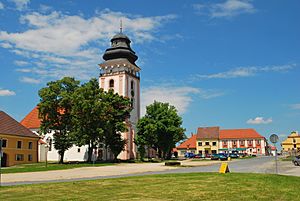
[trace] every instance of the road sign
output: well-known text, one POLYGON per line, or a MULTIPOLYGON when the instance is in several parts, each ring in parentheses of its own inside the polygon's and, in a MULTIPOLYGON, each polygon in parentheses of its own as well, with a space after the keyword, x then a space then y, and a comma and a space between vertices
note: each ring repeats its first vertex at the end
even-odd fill
POLYGON ((272 134, 270 137, 270 141, 273 143, 277 143, 279 138, 278 137, 276 134, 272 134))
POLYGON ((220 173, 226 173, 230 172, 229 169, 228 164, 223 162, 220 167, 219 172, 220 173))

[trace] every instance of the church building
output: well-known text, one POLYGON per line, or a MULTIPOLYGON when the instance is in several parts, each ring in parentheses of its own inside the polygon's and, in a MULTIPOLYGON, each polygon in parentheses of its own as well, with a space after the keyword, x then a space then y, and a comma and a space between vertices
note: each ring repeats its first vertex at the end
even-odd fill
POLYGON ((101 71, 99 81, 100 88, 102 88, 106 91, 113 89, 115 93, 117 93, 122 96, 127 97, 131 100, 132 106, 132 110, 130 114, 130 117, 127 122, 128 127, 128 131, 122 134, 123 139, 127 140, 127 143, 125 147, 125 150, 121 152, 118 158, 124 160, 136 158, 137 148, 134 141, 136 134, 136 127, 138 120, 140 117, 140 69, 135 63, 138 57, 135 53, 130 46, 131 41, 127 36, 123 34, 121 29, 119 34, 116 34, 111 40, 111 47, 106 50, 103 56, 104 62, 99 64, 101 71))
MULTIPOLYGON (((120 33, 116 34, 111 40, 111 47, 106 50, 103 56, 104 62, 99 65, 101 70, 99 80, 100 87, 107 91, 112 88, 116 94, 117 93, 122 96, 127 97, 131 100, 132 106, 132 110, 130 114, 130 118, 125 121, 128 127, 128 131, 122 134, 123 139, 127 141, 124 152, 123 150, 117 158, 123 160, 133 159, 136 158, 137 148, 134 142, 136 135, 136 126, 140 116, 140 75, 139 77, 140 68, 134 63, 138 58, 137 56, 130 46, 131 41, 127 36, 123 34, 121 29, 120 33)), ((44 142, 48 142, 49 150, 47 154, 48 160, 55 161, 59 159, 58 151, 54 147, 54 141, 53 137, 54 131, 47 133, 39 133, 41 121, 38 116, 38 107, 35 107, 21 122, 21 124, 42 137, 44 142)), ((83 161, 87 160, 87 156, 88 146, 86 145, 79 147, 74 145, 65 152, 64 160, 69 161, 83 161)), ((109 150, 105 150, 103 145, 93 152, 93 158, 97 158, 97 160, 109 160, 113 159, 113 155, 109 150)), ((45 145, 39 145, 39 157, 40 161, 45 160, 45 151, 43 147, 45 145)))

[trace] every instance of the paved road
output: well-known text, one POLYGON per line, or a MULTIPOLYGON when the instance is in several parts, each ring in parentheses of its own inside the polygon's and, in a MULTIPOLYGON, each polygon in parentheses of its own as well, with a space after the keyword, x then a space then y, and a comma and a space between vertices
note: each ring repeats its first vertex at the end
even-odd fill
MULTIPOLYGON (((2 185, 7 186, 25 184, 41 183, 60 182, 84 180, 125 177, 128 176, 136 176, 157 174, 176 173, 208 172, 218 172, 220 166, 220 162, 214 161, 204 162, 184 161, 183 164, 190 167, 181 167, 177 168, 173 167, 167 167, 162 164, 151 164, 147 163, 143 164, 128 164, 112 166, 81 168, 69 170, 53 171, 44 172, 26 173, 4 174, 3 176, 2 185)), ((275 174, 275 162, 273 157, 259 157, 253 159, 235 160, 228 162, 230 172, 255 173, 260 173, 275 174)), ((278 174, 300 176, 300 166, 295 166, 289 161, 278 161, 278 174)))

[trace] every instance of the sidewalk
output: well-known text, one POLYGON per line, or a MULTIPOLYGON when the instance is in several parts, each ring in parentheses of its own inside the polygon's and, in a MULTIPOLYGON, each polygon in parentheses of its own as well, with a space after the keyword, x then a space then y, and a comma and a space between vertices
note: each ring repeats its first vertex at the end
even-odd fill
MULTIPOLYGON (((86 178, 84 179, 99 177, 136 174, 150 172, 157 172, 181 168, 185 167, 179 167, 165 166, 164 163, 140 163, 134 164, 120 164, 111 166, 89 167, 76 168, 72 169, 62 170, 46 171, 38 172, 18 173, 2 174, 2 183, 3 185, 15 183, 40 183, 52 181, 67 180, 73 179, 71 180, 81 179, 86 178)), ((194 166, 205 166, 217 163, 220 163, 217 161, 181 161, 181 165, 189 167, 194 166)))

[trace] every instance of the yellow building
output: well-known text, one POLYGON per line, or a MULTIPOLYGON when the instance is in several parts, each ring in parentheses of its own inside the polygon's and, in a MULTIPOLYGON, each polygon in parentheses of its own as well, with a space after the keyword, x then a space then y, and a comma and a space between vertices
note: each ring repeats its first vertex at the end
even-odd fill
POLYGON ((33 163, 38 162, 38 143, 39 137, 28 129, 15 120, 3 111, 0 111, 0 138, 2 142, 2 154, 1 163, 2 167, 12 166, 18 164, 29 163, 33 163))
POLYGON ((300 136, 297 131, 293 131, 295 132, 290 132, 292 133, 288 136, 286 140, 284 140, 281 144, 282 148, 282 152, 291 154, 294 153, 300 153, 300 136))
POLYGON ((219 145, 219 127, 200 127, 202 128, 198 128, 197 133, 196 142, 197 140, 196 147, 197 153, 202 155, 213 154, 218 153, 219 145))

